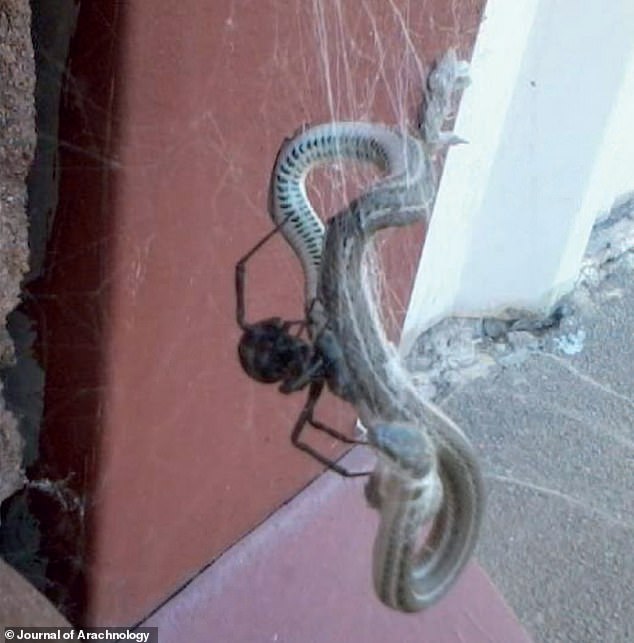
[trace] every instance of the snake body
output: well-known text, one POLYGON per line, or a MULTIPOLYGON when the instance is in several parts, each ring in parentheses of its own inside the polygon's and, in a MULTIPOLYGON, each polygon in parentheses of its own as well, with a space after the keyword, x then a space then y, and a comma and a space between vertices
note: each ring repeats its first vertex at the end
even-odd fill
MULTIPOLYGON (((390 127, 362 122, 339 122, 319 125, 303 130, 284 142, 278 154, 273 171, 269 194, 269 210, 276 226, 286 222, 280 230, 300 259, 304 271, 306 301, 310 303, 315 299, 323 251, 324 225, 307 198, 305 183, 308 174, 318 166, 343 159, 348 159, 371 164, 381 171, 392 175, 407 176, 407 167, 421 167, 426 159, 421 153, 419 142, 410 137, 406 138, 407 149, 403 150, 403 138, 390 127), (407 161, 410 155, 415 156, 415 162, 407 161)), ((410 177, 412 183, 421 177, 410 177)))
MULTIPOLYGON (((398 197, 391 206, 389 189, 381 211, 374 200, 372 209, 361 199, 329 221, 326 234, 318 299, 323 321, 328 330, 342 341, 345 366, 355 387, 353 395, 362 421, 367 428, 369 441, 379 452, 378 464, 369 482, 368 497, 381 515, 374 553, 374 578, 376 590, 383 603, 404 611, 417 611, 434 603, 448 590, 468 560, 476 543, 484 506, 484 492, 476 455, 464 434, 446 415, 418 395, 395 350, 385 337, 366 289, 360 286, 363 282, 363 257, 372 235, 390 220, 391 213, 398 211, 402 217, 408 211, 398 197), (433 514, 435 518, 428 536, 421 549, 417 547, 423 526, 433 514), (418 470, 414 464, 431 460, 429 467, 418 470), (408 443, 401 438, 408 431, 414 434, 408 443)), ((372 191, 383 189, 379 184, 372 191)))
POLYGON ((462 75, 451 51, 429 79, 428 114, 420 136, 381 125, 351 122, 323 124, 304 130, 283 144, 274 166, 270 191, 270 212, 275 223, 289 222, 281 229, 304 266, 306 299, 310 306, 311 328, 316 343, 334 337, 342 345, 342 368, 350 375, 347 391, 334 391, 355 405, 368 432, 368 440, 378 453, 377 464, 365 491, 369 501, 381 514, 374 550, 374 585, 380 599, 389 606, 404 611, 416 611, 431 605, 446 592, 467 562, 476 543, 483 511, 483 487, 476 456, 462 431, 436 407, 420 399, 392 344, 385 336, 376 307, 366 286, 365 252, 377 232, 388 227, 407 225, 428 218, 435 185, 433 158, 434 146, 443 142, 439 126, 446 117, 450 97, 462 75), (306 197, 305 176, 317 165, 342 158, 372 163, 387 175, 324 225, 306 197), (418 546, 422 529, 433 518, 432 527, 422 547, 418 546))

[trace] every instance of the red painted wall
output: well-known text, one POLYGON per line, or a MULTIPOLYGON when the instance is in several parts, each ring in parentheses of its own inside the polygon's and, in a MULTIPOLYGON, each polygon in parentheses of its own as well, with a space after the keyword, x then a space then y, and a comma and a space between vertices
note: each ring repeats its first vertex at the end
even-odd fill
MULTIPOLYGON (((47 371, 45 417, 38 474, 61 480, 80 501, 67 510, 38 495, 31 497, 31 507, 41 521, 54 594, 74 619, 96 624, 130 624, 140 619, 320 472, 320 467, 290 446, 289 431, 302 403, 302 395, 286 397, 245 377, 236 361, 234 262, 271 227, 265 208, 269 174, 280 142, 300 125, 338 118, 394 122, 401 116, 414 116, 421 86, 417 55, 425 65, 451 44, 470 50, 483 0, 444 2, 320 2, 139 0, 133 3, 83 0, 72 49, 60 131, 60 200, 53 226, 46 275, 31 288, 40 336, 40 357, 47 371), (404 37, 403 24, 408 24, 411 41, 404 37)), ((278 314, 296 318, 302 310, 300 265, 281 239, 276 239, 253 263, 249 285, 249 319, 278 314)), ((389 282, 401 304, 389 303, 397 313, 405 300, 423 234, 403 233, 386 250, 389 282)), ((326 172, 315 185, 327 213, 344 202, 339 174, 326 172)), ((343 429, 352 425, 350 410, 329 400, 322 416, 343 429)), ((319 443, 332 454, 335 445, 319 443)))

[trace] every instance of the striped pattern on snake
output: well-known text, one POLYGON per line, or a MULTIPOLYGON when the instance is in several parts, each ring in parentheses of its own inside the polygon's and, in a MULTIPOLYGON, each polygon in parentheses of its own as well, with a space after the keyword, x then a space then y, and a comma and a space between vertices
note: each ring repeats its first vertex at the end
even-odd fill
POLYGON ((288 221, 281 229, 304 266, 307 305, 314 343, 337 341, 341 347, 341 371, 346 373, 346 389, 337 390, 336 382, 331 383, 332 390, 355 405, 368 431, 368 440, 377 452, 377 464, 365 491, 370 503, 381 513, 374 551, 374 581, 378 596, 386 605, 404 611, 418 611, 436 602, 453 583, 470 557, 476 543, 484 507, 484 494, 477 459, 470 444, 459 428, 437 408, 420 398, 394 347, 385 336, 364 259, 377 231, 390 227, 403 226, 428 218, 435 186, 434 155, 438 149, 459 140, 450 133, 441 132, 454 90, 464 84, 464 67, 450 51, 428 79, 427 113, 419 136, 380 125, 361 123, 331 123, 306 129, 282 146, 273 171, 270 193, 270 214, 277 224, 288 221), (315 166, 341 157, 374 164, 388 175, 328 222, 324 240, 324 226, 310 204, 305 191, 306 176, 315 166), (433 524, 422 547, 418 545, 424 526, 433 518, 433 524))
POLYGON ((419 396, 395 349, 385 336, 364 281, 363 258, 373 234, 390 222, 390 211, 405 216, 401 198, 394 199, 394 210, 388 206, 391 189, 375 202, 370 196, 383 190, 379 183, 366 198, 355 202, 328 222, 318 292, 316 312, 324 325, 319 333, 327 332, 340 341, 345 368, 352 383, 354 403, 368 432, 368 441, 378 450, 378 464, 369 481, 368 497, 380 512, 380 523, 374 549, 374 577, 376 590, 381 600, 391 607, 405 611, 417 611, 434 603, 449 589, 468 560, 476 543, 484 508, 484 490, 476 456, 470 443, 459 428, 439 409, 419 396), (422 547, 417 547, 424 524, 435 514, 432 527, 422 547), (417 463, 428 461, 430 466, 417 469, 417 463))

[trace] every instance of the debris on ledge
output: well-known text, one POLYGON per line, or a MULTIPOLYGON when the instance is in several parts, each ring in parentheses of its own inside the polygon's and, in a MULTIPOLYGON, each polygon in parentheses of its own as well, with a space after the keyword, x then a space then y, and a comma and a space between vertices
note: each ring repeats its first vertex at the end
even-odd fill
POLYGON ((548 317, 543 318, 517 310, 507 310, 502 318, 447 318, 420 335, 407 358, 407 364, 423 395, 429 399, 439 401, 467 381, 488 375, 492 367, 507 367, 524 362, 531 354, 539 352, 563 355, 573 355, 582 352, 586 335, 580 312, 589 313, 595 308, 623 295, 621 289, 611 287, 611 276, 617 271, 634 269, 634 195, 629 195, 617 204, 606 217, 599 219, 593 229, 582 265, 579 279, 573 291, 561 299, 548 317))

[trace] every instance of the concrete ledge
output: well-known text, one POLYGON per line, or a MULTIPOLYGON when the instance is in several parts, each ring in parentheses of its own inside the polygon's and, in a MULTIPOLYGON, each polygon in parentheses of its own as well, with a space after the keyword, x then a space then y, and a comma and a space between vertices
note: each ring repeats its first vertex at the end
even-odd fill
MULTIPOLYGON (((208 642, 283 641, 321 642, 380 641, 451 643, 529 643, 529 639, 483 570, 475 562, 470 565, 459 582, 438 605, 424 613, 409 615, 394 612, 380 604, 373 592, 371 582, 371 554, 377 519, 376 514, 366 507, 362 491, 363 482, 346 480, 326 473, 222 556, 144 622, 143 626, 158 626, 162 641, 208 642)), ((370 464, 369 455, 357 449, 346 456, 346 467, 362 469, 370 464)))

